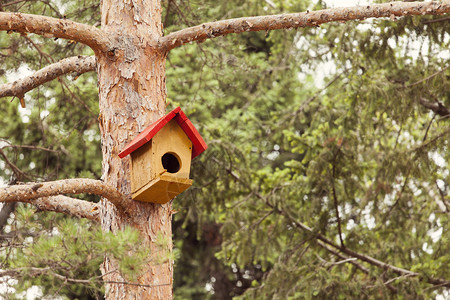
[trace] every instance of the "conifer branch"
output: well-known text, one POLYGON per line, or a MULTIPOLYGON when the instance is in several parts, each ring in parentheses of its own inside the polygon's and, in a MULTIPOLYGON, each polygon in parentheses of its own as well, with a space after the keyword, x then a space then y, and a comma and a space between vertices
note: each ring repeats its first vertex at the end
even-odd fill
POLYGON ((66 58, 56 63, 49 65, 29 76, 20 79, 14 82, 0 85, 0 97, 14 96, 22 99, 25 93, 37 87, 62 75, 73 72, 78 76, 89 71, 95 70, 96 64, 96 60, 94 56, 76 56, 72 57, 66 58))
MULTIPOLYGON (((294 223, 296 229, 307 232, 319 241, 323 242, 320 246, 328 245, 346 255, 346 259, 354 257, 371 265, 387 271, 390 271, 401 276, 417 277, 426 282, 435 285, 450 287, 450 281, 440 278, 436 278, 428 277, 423 274, 404 269, 378 260, 370 256, 353 251, 346 247, 337 245, 326 237, 304 224, 298 221, 293 217, 291 216, 289 212, 270 203, 267 198, 256 192, 253 193, 268 206, 288 219, 293 225, 294 223)), ((241 183, 245 184, 245 182, 241 179, 239 175, 234 172, 229 168, 225 167, 225 170, 234 178, 241 183)), ((214 162, 220 163, 217 159, 213 158, 214 162)), ((329 250, 329 247, 322 247, 325 249, 329 250)), ((348 262, 354 264, 352 260, 348 262)), ((330 253, 334 253, 332 250, 330 253)), ((362 270, 364 269, 357 267, 362 270)))
MULTIPOLYGON (((119 209, 124 210, 126 209, 125 203, 127 199, 122 194, 112 187, 99 180, 79 178, 77 179, 68 179, 48 182, 36 183, 30 183, 19 185, 12 185, 0 189, 0 202, 25 202, 33 204, 37 201, 36 199, 44 197, 56 196, 66 194, 76 194, 85 193, 98 195, 107 199, 119 209)), ((52 202, 59 199, 62 198, 52 198, 52 202)), ((50 205, 49 199, 46 205, 50 205)), ((69 200, 66 196, 65 200, 69 200)))
POLYGON ((450 1, 441 2, 433 1, 431 2, 396 2, 352 7, 327 9, 309 12, 295 13, 287 14, 239 18, 206 23, 174 32, 161 38, 159 42, 159 46, 161 50, 167 51, 193 41, 202 42, 209 39, 234 33, 239 33, 251 31, 266 31, 280 29, 285 29, 307 27, 314 27, 326 23, 339 21, 344 22, 354 20, 362 20, 370 18, 379 18, 388 17, 394 20, 396 17, 400 17, 416 15, 442 15, 446 13, 450 13, 450 1))
POLYGON ((0 12, 0 30, 11 32, 18 32, 22 34, 32 33, 44 36, 50 38, 62 38, 79 42, 91 47, 95 51, 99 51, 106 52, 110 43, 108 36, 104 31, 95 27, 63 19, 60 19, 37 15, 18 13, 4 12, 0 12))
POLYGON ((450 66, 450 65, 434 73, 427 77, 416 82, 406 86, 408 88, 412 87, 427 81, 432 78, 446 71, 450 66))
MULTIPOLYGON (((279 210, 280 214, 288 218, 292 223, 296 225, 296 228, 309 232, 311 234, 320 241, 321 241, 349 256, 349 257, 355 257, 362 261, 366 262, 372 265, 387 271, 391 271, 401 276, 418 277, 422 280, 428 283, 435 285, 442 285, 450 288, 450 282, 444 279, 438 278, 427 277, 422 274, 398 267, 381 261, 367 255, 356 252, 349 249, 345 247, 337 245, 318 232, 316 232, 311 228, 293 218, 288 212, 283 210, 279 210)), ((329 249, 326 246, 325 249, 329 249)))

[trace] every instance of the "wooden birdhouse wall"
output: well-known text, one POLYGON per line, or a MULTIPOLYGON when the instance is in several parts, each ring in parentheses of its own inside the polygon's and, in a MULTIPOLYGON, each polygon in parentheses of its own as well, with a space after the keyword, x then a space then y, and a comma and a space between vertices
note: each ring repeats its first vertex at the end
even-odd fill
POLYGON ((163 173, 177 178, 189 178, 192 150, 192 143, 174 118, 168 123, 149 141, 131 154, 131 186, 133 194, 140 192, 139 190, 144 188, 150 182, 155 179, 163 173))

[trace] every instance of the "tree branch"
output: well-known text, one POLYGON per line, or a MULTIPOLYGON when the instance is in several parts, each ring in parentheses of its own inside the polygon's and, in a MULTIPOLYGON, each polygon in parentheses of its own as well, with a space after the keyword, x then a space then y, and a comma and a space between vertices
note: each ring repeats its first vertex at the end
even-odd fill
POLYGON ((211 38, 227 35, 233 33, 239 33, 251 31, 266 31, 270 30, 307 27, 311 27, 330 22, 340 21, 361 20, 372 18, 390 17, 391 18, 415 15, 441 15, 450 12, 450 2, 446 1, 442 3, 434 1, 432 2, 397 2, 342 8, 333 8, 310 12, 263 16, 239 18, 206 23, 178 31, 161 38, 159 42, 159 46, 161 50, 167 51, 193 41, 197 41, 201 42, 211 38))
POLYGON ((45 67, 31 75, 18 80, 14 82, 0 85, 0 97, 15 96, 19 98, 23 98, 24 94, 46 82, 50 81, 60 76, 71 72, 75 72, 80 75, 86 72, 95 70, 96 64, 95 56, 74 56, 62 60, 58 62, 45 67))
POLYGON ((82 200, 61 195, 57 196, 43 197, 42 198, 32 199, 24 202, 30 203, 37 207, 38 210, 43 211, 50 211, 62 213, 72 216, 89 219, 100 223, 99 213, 99 209, 98 204, 87 201, 82 200))
POLYGON ((332 164, 332 179, 331 177, 332 193, 335 211, 337 221, 338 229, 338 233, 341 247, 345 248, 345 244, 344 244, 342 232, 341 227, 341 221, 339 213, 338 201, 337 196, 335 184, 336 168, 336 163, 337 157, 339 153, 339 149, 338 149, 335 155, 334 160, 332 164))
POLYGON ((450 20, 450 17, 445 17, 443 18, 428 20, 421 23, 426 24, 427 24, 439 22, 443 22, 449 20, 450 20))
POLYGON ((67 276, 56 273, 52 268, 48 267, 44 268, 30 267, 21 267, 23 268, 18 268, 0 271, 0 278, 6 276, 16 278, 22 278, 24 271, 29 275, 37 276, 44 275, 53 276, 65 282, 73 283, 86 284, 102 283, 107 283, 128 285, 144 287, 148 287, 163 286, 171 285, 170 283, 166 283, 150 285, 124 281, 103 281, 101 277, 105 275, 89 278, 91 279, 81 279, 71 278, 67 276))
POLYGON ((19 13, 0 12, 0 30, 13 31, 24 34, 33 33, 41 35, 45 37, 54 37, 72 40, 82 43, 90 47, 95 51, 101 51, 106 52, 110 43, 108 36, 104 31, 95 27, 63 19, 59 19, 43 16, 19 13))
MULTIPOLYGON (((76 194, 85 193, 98 195, 107 199, 119 209, 126 210, 125 203, 127 200, 122 194, 112 187, 99 180, 79 178, 77 179, 69 179, 39 183, 30 183, 19 185, 8 186, 0 189, 0 202, 25 202, 35 204, 37 198, 56 196, 64 194, 76 194)), ((50 205, 50 200, 46 200, 46 205, 50 205)), ((64 200, 69 199, 66 196, 64 200)), ((58 200, 53 198, 52 201, 58 200)))
POLYGON ((406 88, 408 88, 412 87, 429 80, 430 79, 446 71, 450 66, 450 65, 430 75, 423 79, 411 84, 406 86, 406 88))
POLYGON ((331 241, 321 234, 316 232, 311 228, 300 222, 299 222, 292 217, 285 211, 279 210, 280 214, 283 215, 296 225, 296 228, 306 231, 315 236, 318 240, 323 242, 344 253, 350 257, 355 257, 362 261, 366 262, 372 265, 388 271, 391 271, 399 275, 404 276, 418 277, 424 281, 434 285, 442 285, 450 288, 450 281, 444 280, 446 279, 426 277, 422 274, 405 269, 394 266, 378 260, 372 257, 351 250, 345 247, 336 245, 331 241))
POLYGON ((3 232, 3 230, 12 212, 15 210, 16 204, 17 203, 13 202, 11 203, 3 203, 3 205, 0 210, 0 232, 3 232))
POLYGON ((449 109, 442 104, 442 103, 438 101, 434 102, 428 101, 428 100, 424 98, 420 98, 419 101, 420 104, 424 107, 433 111, 434 113, 443 117, 450 116, 450 109, 449 109))
POLYGON ((3 151, 1 147, 0 150, 0 155, 4 160, 7 165, 11 168, 17 179, 22 180, 23 180, 23 178, 30 180, 32 180, 32 177, 31 177, 27 174, 24 172, 8 159, 6 155, 3 151))

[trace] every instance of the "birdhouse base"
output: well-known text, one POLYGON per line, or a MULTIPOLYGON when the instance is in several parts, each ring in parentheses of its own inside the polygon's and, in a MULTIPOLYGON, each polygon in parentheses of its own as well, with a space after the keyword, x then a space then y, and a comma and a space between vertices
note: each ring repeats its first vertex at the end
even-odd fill
POLYGON ((135 192, 132 195, 133 200, 163 204, 168 202, 191 186, 193 181, 189 179, 182 178, 178 178, 173 176, 167 175, 163 175, 151 181, 135 192))

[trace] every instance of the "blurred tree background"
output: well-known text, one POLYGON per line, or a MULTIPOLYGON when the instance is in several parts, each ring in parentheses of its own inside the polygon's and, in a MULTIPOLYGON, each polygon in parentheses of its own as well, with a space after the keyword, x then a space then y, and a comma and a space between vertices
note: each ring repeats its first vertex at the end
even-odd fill
MULTIPOLYGON (((326 24, 316 28, 239 34, 188 45, 172 50, 167 59, 168 110, 180 105, 208 143, 209 149, 192 163, 193 186, 174 200, 175 215, 173 220, 175 261, 174 280, 175 299, 206 299, 399 298, 424 299, 449 296, 448 286, 429 283, 429 278, 449 279, 450 249, 448 227, 450 196, 449 190, 450 82, 450 29, 448 17, 418 16, 397 20, 383 19, 326 24), (350 257, 339 251, 339 246, 422 275, 415 276, 402 275, 350 257), (338 248, 325 244, 319 235, 336 244, 338 248)), ((26 94, 26 108, 21 108, 18 99, 2 99, 3 109, 0 121, 0 174, 5 183, 81 177, 101 178, 101 160, 96 73, 66 75, 26 94)), ((21 205, 4 207, 0 215, 1 235, 0 270, 29 267, 53 269, 21 274, 20 284, 3 274, 3 297, 13 299, 19 298, 33 285, 40 286, 42 294, 72 299, 98 299, 102 297, 98 267, 109 244, 114 243, 117 257, 125 257, 138 239, 129 231, 129 237, 101 235, 98 225, 21 205), (71 278, 92 279, 88 282, 62 281, 58 274, 71 278)), ((228 1, 166 0, 163 4, 165 33, 210 21, 238 17, 316 10, 327 7, 326 2, 281 0, 232 0, 228 1)), ((94 54, 88 47, 68 41, 0 32, 0 79, 1 83, 69 56, 94 54)), ((0 4, 0 10, 39 14, 100 26, 99 1, 11 1, 0 4)), ((124 260, 124 270, 131 278, 139 258, 124 260)), ((83 199, 98 201, 97 197, 84 195, 83 199)))

